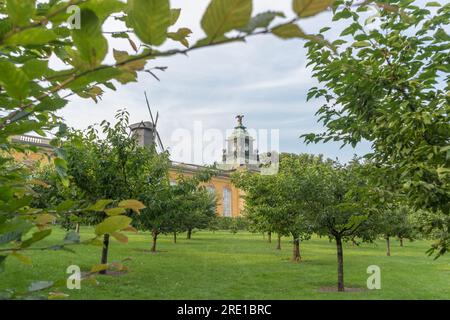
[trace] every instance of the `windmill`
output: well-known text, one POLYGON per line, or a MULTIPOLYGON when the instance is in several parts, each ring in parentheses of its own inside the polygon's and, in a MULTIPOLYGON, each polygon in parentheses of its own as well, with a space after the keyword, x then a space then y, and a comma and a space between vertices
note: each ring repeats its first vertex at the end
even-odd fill
POLYGON ((153 126, 154 137, 156 141, 162 152, 166 151, 165 150, 164 146, 160 137, 159 133, 157 129, 157 125, 159 118, 159 112, 157 112, 156 116, 156 120, 154 120, 153 115, 146 92, 144 90, 144 93, 148 110, 150 115, 151 122, 153 126))
POLYGON ((140 146, 149 146, 154 145, 157 150, 158 146, 161 152, 165 152, 165 149, 158 131, 157 130, 157 125, 159 118, 159 111, 156 115, 156 120, 153 116, 149 102, 146 92, 144 92, 148 110, 150 115, 150 121, 142 121, 139 123, 133 124, 130 126, 131 132, 136 138, 140 146))

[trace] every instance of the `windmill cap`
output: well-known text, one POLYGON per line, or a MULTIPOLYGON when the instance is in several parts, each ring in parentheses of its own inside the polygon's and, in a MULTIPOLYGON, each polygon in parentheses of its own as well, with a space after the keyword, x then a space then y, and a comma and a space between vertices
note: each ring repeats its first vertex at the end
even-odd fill
POLYGON ((148 121, 144 122, 141 122, 133 124, 129 126, 131 130, 143 129, 147 129, 152 130, 154 129, 154 127, 152 123, 148 121))

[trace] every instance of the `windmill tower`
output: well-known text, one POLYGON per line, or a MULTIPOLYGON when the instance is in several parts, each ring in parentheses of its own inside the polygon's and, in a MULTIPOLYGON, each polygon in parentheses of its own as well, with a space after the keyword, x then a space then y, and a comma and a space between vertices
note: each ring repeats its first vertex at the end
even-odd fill
POLYGON ((151 146, 156 144, 156 148, 157 146, 162 153, 165 149, 158 131, 157 130, 157 126, 159 118, 159 111, 156 115, 156 120, 153 116, 149 102, 146 92, 144 92, 146 102, 150 117, 150 121, 143 121, 130 125, 130 127, 132 134, 137 140, 139 145, 143 147, 151 146))

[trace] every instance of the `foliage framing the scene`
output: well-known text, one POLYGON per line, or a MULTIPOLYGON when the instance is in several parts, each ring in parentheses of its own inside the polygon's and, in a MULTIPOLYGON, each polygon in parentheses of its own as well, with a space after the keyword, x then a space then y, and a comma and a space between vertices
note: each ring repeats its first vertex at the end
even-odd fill
MULTIPOLYGON (((325 103, 316 114, 327 129, 324 133, 303 135, 307 142, 326 142, 332 140, 355 146, 362 141, 369 141, 374 152, 366 156, 385 174, 380 174, 380 185, 396 180, 416 209, 439 211, 446 215, 450 214, 450 138, 449 55, 450 37, 447 32, 450 19, 450 4, 442 5, 436 2, 429 2, 423 7, 410 0, 379 1, 375 16, 363 19, 374 5, 368 4, 354 8, 352 1, 336 1, 333 21, 346 22, 346 26, 338 39, 333 42, 334 51, 322 44, 312 41, 307 44, 309 63, 313 67, 314 77, 318 79, 322 86, 311 89, 307 98, 321 98, 325 103)), ((450 248, 450 235, 442 232, 442 237, 434 244, 430 252, 436 251, 437 255, 443 254, 450 248)), ((330 28, 323 28, 324 33, 330 28)))
MULTIPOLYGON (((116 86, 137 81, 138 72, 147 72, 156 77, 155 70, 166 70, 153 62, 156 58, 188 53, 193 50, 209 46, 244 40, 252 35, 273 33, 281 38, 309 38, 295 23, 302 17, 317 14, 325 9, 335 1, 320 0, 321 6, 312 6, 306 2, 295 0, 293 6, 296 17, 277 26, 270 26, 274 18, 284 18, 285 14, 278 12, 266 12, 252 17, 253 0, 212 0, 200 21, 207 37, 190 46, 187 38, 192 32, 187 28, 173 29, 181 13, 179 8, 171 8, 169 0, 129 0, 125 2, 117 0, 51 0, 46 2, 33 0, 0 0, 0 190, 0 244, 11 244, 29 232, 33 226, 38 228, 52 221, 42 208, 38 210, 31 207, 33 184, 42 185, 42 181, 31 180, 28 168, 14 164, 12 153, 26 151, 26 147, 12 143, 11 136, 32 132, 45 136, 45 132, 59 125, 64 132, 64 127, 55 112, 67 105, 72 95, 97 101, 106 90, 116 90, 116 86), (124 39, 130 43, 131 52, 122 51, 111 48, 111 37, 124 39), (110 19, 123 22, 123 31, 104 30, 105 22, 110 19), (164 51, 157 49, 169 39, 178 42, 183 46, 164 51), (104 63, 109 52, 113 54, 115 63, 104 63), (284 32, 276 31, 281 26, 284 32), (136 38, 141 42, 138 47, 136 38)), ((64 152, 55 145, 54 165, 62 182, 67 188, 69 182, 64 152)), ((25 249, 14 246, 14 250, 3 250, 0 256, 0 273, 4 266, 5 259, 10 255, 20 257, 19 251, 25 249)), ((46 236, 48 232, 34 235, 33 241, 37 242, 46 236)))

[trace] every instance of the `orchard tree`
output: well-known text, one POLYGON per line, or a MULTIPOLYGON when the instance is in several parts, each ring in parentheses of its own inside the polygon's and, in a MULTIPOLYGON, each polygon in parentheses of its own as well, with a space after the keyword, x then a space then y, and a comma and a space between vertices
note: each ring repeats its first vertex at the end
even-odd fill
MULTIPOLYGON (((106 138, 100 138, 97 127, 92 126, 84 133, 77 131, 68 134, 68 139, 61 141, 67 163, 67 170, 68 179, 81 190, 88 201, 96 199, 112 199, 120 202, 129 199, 141 199, 143 194, 154 184, 158 185, 161 178, 167 175, 168 165, 167 153, 157 154, 154 146, 141 147, 129 129, 129 117, 127 111, 119 111, 116 115, 117 123, 112 125, 104 120, 99 127, 106 138)), ((108 258, 108 252, 110 236, 121 242, 128 242, 122 233, 108 232, 108 228, 96 228, 96 233, 103 236, 103 246, 101 260, 101 264, 107 264, 108 258)), ((125 213, 124 209, 117 210, 106 210, 106 215, 111 219, 118 219, 116 215, 125 213)), ((107 217, 102 213, 99 215, 95 215, 91 218, 95 224, 107 217)), ((136 206, 133 211, 137 215, 144 206, 136 201, 136 206)), ((103 211, 109 203, 105 203, 100 209, 95 211, 103 211)), ((122 220, 130 219, 123 216, 122 220)))
MULTIPOLYGON (((316 41, 308 42, 308 59, 313 68, 313 75, 320 82, 321 87, 311 89, 307 98, 321 98, 325 104, 316 112, 327 129, 323 134, 309 134, 304 136, 307 142, 314 142, 334 140, 355 146, 363 140, 371 142, 373 152, 366 156, 385 172, 380 182, 398 180, 415 209, 426 209, 450 215, 450 164, 449 77, 448 48, 450 37, 446 29, 450 21, 450 3, 429 2, 424 6, 413 1, 393 0, 394 1, 364 2, 362 6, 354 6, 354 1, 335 1, 333 20, 346 25, 339 38, 333 42, 334 50, 316 41), (368 10, 374 7, 378 10, 377 15, 366 20, 368 10), (375 21, 374 26, 366 24, 375 21)), ((449 246, 448 238, 445 234, 433 248, 438 250, 438 254, 443 254, 449 246)), ((328 31, 329 27, 322 29, 322 33, 328 31)))
POLYGON ((211 221, 215 218, 216 214, 216 200, 215 195, 213 195, 207 190, 203 187, 199 187, 198 189, 194 190, 190 196, 185 200, 190 200, 185 207, 184 214, 182 218, 182 227, 187 233, 187 238, 189 241, 192 237, 192 231, 195 229, 206 229, 209 225, 211 221))
POLYGON ((315 231, 320 235, 328 236, 335 241, 336 245, 337 258, 338 290, 341 292, 345 290, 344 283, 344 263, 343 242, 357 238, 363 241, 370 241, 377 235, 374 231, 374 224, 370 216, 371 211, 368 212, 364 191, 366 187, 364 179, 360 177, 355 169, 355 163, 345 166, 329 161, 321 163, 316 163, 313 167, 308 169, 307 179, 304 183, 310 186, 304 189, 309 191, 306 197, 309 206, 310 220, 314 225, 315 231))
POLYGON ((309 222, 307 212, 308 208, 305 204, 303 195, 302 184, 297 183, 301 180, 297 174, 301 171, 299 166, 298 171, 292 170, 292 161, 289 160, 296 155, 281 154, 281 161, 280 172, 275 175, 262 175, 249 172, 238 174, 233 178, 234 183, 245 192, 245 215, 252 227, 260 231, 269 230, 278 233, 278 240, 277 249, 281 248, 281 236, 292 236, 293 242, 293 251, 292 260, 296 262, 301 261, 300 245, 301 241, 309 239, 312 233, 312 226, 309 222))
POLYGON ((278 174, 278 189, 283 198, 283 202, 280 204, 285 212, 284 214, 285 220, 285 230, 293 237, 293 254, 292 261, 301 261, 300 243, 305 240, 309 240, 314 230, 310 217, 310 199, 309 189, 308 178, 308 168, 322 158, 304 154, 297 155, 295 154, 281 154, 280 159, 280 171, 278 174))
POLYGON ((409 221, 410 217, 409 218, 410 209, 406 206, 400 206, 394 204, 391 208, 384 211, 378 215, 377 219, 379 222, 378 228, 378 232, 382 235, 386 241, 386 255, 389 256, 391 255, 391 245, 390 241, 392 237, 397 237, 400 241, 400 245, 403 246, 403 239, 413 239, 412 231, 412 227, 409 221))
POLYGON ((397 210, 397 214, 400 216, 399 223, 395 230, 395 234, 399 240, 401 248, 404 246, 404 240, 407 239, 411 241, 415 240, 415 235, 414 228, 412 222, 412 217, 413 211, 410 207, 405 205, 401 205, 397 210))
POLYGON ((179 174, 175 184, 171 186, 172 198, 174 206, 170 213, 173 215, 173 220, 169 218, 167 223, 173 225, 172 230, 175 237, 177 232, 187 232, 187 239, 190 240, 194 229, 206 229, 216 214, 216 197, 207 190, 202 184, 209 182, 215 171, 211 167, 196 173, 193 177, 187 177, 179 174))
POLYGON ((133 225, 140 230, 148 231, 151 233, 152 241, 152 245, 150 251, 154 253, 156 252, 156 247, 158 235, 167 229, 170 230, 171 223, 169 223, 169 228, 167 228, 168 223, 166 222, 172 217, 169 213, 176 209, 173 202, 173 197, 170 183, 167 176, 161 179, 158 184, 153 186, 141 195, 140 199, 146 204, 146 208, 142 211, 140 216, 135 220, 133 225))
POLYGON ((211 196, 200 184, 209 181, 213 173, 209 168, 198 173, 192 177, 179 176, 176 184, 171 185, 168 174, 162 177, 157 184, 147 189, 139 198, 146 206, 142 213, 136 220, 136 228, 151 232, 152 238, 151 252, 156 252, 157 239, 159 234, 173 233, 175 238, 177 233, 183 231, 187 231, 189 236, 193 228, 200 227, 206 228, 210 220, 215 214, 215 201, 211 196))
MULTIPOLYGON (((414 233, 424 238, 432 240, 439 239, 442 241, 433 244, 431 248, 427 251, 430 255, 436 250, 440 250, 439 254, 441 255, 445 253, 445 248, 438 245, 444 241, 450 244, 450 216, 445 214, 440 211, 434 212, 426 210, 417 210, 411 214, 411 222, 413 227, 414 233)), ((436 258, 439 256, 438 254, 436 258)))
POLYGON ((89 224, 90 219, 89 218, 90 214, 85 213, 81 213, 77 211, 70 211, 78 206, 89 203, 81 190, 75 185, 68 187, 61 183, 54 165, 52 163, 38 168, 32 171, 31 178, 41 183, 33 186, 33 200, 30 205, 35 208, 43 209, 51 207, 55 207, 59 213, 56 218, 56 222, 68 231, 74 230, 79 234, 80 224, 84 223, 89 224), (69 209, 69 212, 62 212, 69 209))
MULTIPOLYGON (((250 230, 257 232, 267 233, 269 237, 269 242, 271 242, 271 235, 273 231, 281 236, 284 232, 285 220, 283 216, 283 212, 280 205, 283 200, 278 192, 277 177, 269 175, 261 175, 251 172, 239 172, 232 177, 233 183, 238 187, 245 192, 245 203, 244 214, 250 225, 250 230)), ((281 245, 279 243, 277 247, 281 245)))

